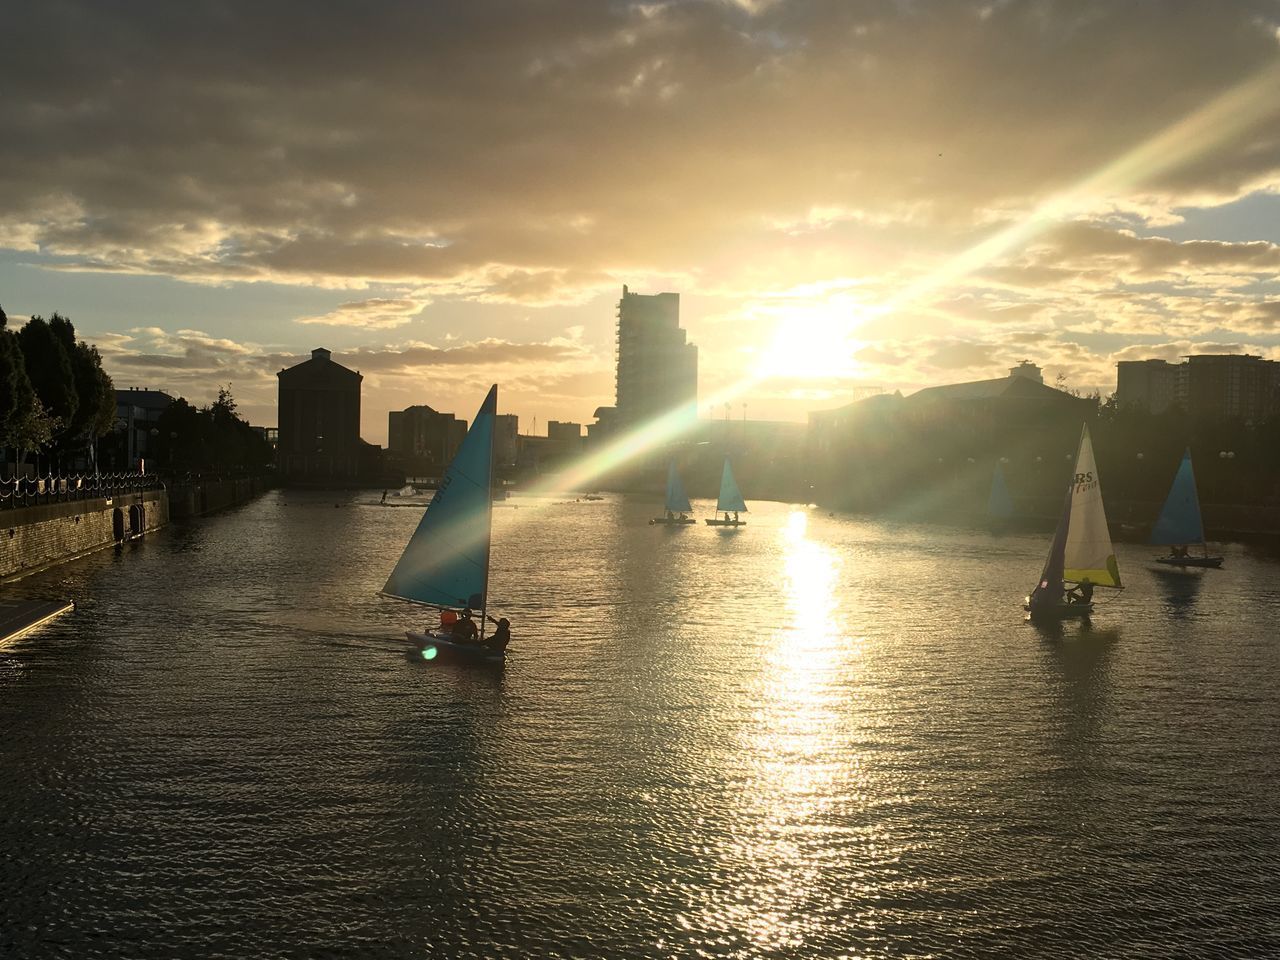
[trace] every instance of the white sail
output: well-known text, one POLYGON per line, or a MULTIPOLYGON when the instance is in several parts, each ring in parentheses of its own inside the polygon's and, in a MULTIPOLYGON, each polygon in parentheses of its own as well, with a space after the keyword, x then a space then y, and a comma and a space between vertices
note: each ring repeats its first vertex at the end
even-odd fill
POLYGON ((1121 581, 1115 554, 1109 533, 1102 497, 1098 472, 1087 424, 1082 433, 1073 481, 1070 518, 1065 545, 1063 578, 1068 581, 1081 582, 1087 580, 1096 586, 1121 587, 1121 581))

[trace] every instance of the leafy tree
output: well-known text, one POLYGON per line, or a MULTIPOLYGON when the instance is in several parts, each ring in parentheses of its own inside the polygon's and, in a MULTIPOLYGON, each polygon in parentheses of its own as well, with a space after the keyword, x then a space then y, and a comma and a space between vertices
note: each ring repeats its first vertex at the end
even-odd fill
POLYGON ((198 409, 182 398, 177 399, 161 415, 156 424, 158 461, 176 472, 240 470, 258 471, 270 464, 273 456, 270 446, 253 428, 236 413, 236 404, 229 387, 220 388, 217 400, 209 406, 198 409))
POLYGON ((82 436, 92 440, 110 433, 115 424, 116 404, 114 384, 103 368, 100 354, 96 346, 80 341, 76 343, 73 363, 78 404, 76 421, 69 432, 76 437, 82 436))
MULTIPOLYGON (((39 316, 33 316, 17 335, 27 375, 47 414, 57 422, 57 429, 69 426, 77 413, 78 403, 72 358, 67 349, 65 328, 70 326, 69 322, 55 313, 51 324, 39 316)), ((74 331, 71 330, 72 342, 74 348, 74 331)))
POLYGON ((50 423, 39 403, 25 368, 17 336, 7 329, 7 316, 0 308, 0 447, 11 447, 19 450, 19 462, 27 450, 39 445, 39 440, 50 423))
POLYGON ((39 397, 33 393, 31 406, 14 419, 9 436, 9 442, 18 452, 18 463, 23 462, 29 452, 37 451, 48 445, 60 425, 58 419, 49 415, 44 409, 39 397))

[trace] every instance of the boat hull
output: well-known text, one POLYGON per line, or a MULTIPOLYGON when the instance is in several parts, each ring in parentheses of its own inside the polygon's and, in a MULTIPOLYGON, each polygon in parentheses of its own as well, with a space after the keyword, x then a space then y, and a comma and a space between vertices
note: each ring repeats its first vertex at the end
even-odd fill
POLYGON ((1200 557, 1179 557, 1168 556, 1155 558, 1155 562, 1174 567, 1221 568, 1225 558, 1208 556, 1200 557))
POLYGON ((438 659, 479 664, 500 664, 505 662, 505 651, 497 651, 480 643, 461 643, 438 634, 406 631, 406 635, 411 642, 423 652, 423 659, 438 659), (426 651, 433 647, 436 651, 435 656, 427 656, 426 651))
POLYGON ((681 519, 677 518, 670 519, 665 518, 654 518, 649 521, 649 525, 674 526, 678 526, 692 524, 696 524, 696 518, 690 518, 681 519))
POLYGON ((1063 620, 1088 618, 1093 612, 1094 604, 1090 603, 1084 603, 1024 604, 1024 609, 1028 614, 1028 619, 1033 622, 1058 622, 1063 620))
POLYGON ((705 519, 704 522, 710 526, 717 526, 732 527, 743 526, 747 524, 747 521, 739 521, 716 519, 705 519))

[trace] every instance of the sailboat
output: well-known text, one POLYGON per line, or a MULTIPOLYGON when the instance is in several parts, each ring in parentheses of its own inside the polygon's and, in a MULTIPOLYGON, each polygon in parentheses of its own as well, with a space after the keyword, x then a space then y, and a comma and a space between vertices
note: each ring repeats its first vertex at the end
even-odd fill
POLYGON ((1014 512, 1014 505, 1006 483, 1001 465, 997 462, 994 470, 987 508, 988 524, 993 529, 1002 529, 1012 517, 1014 512))
POLYGON ((665 512, 663 517, 649 520, 651 525, 672 525, 693 524, 696 520, 688 515, 693 511, 690 502, 685 492, 674 462, 669 463, 664 508, 665 512))
POLYGON ((705 519, 706 525, 735 527, 745 525, 746 521, 740 520, 737 515, 748 510, 733 474, 729 460, 726 456, 723 465, 721 483, 716 508, 716 517, 705 519), (728 518, 731 511, 734 518, 728 518), (724 515, 722 520, 720 514, 724 515))
POLYGON ((1067 490, 1063 509, 1039 582, 1027 599, 1025 607, 1032 621, 1052 621, 1089 616, 1093 610, 1092 596, 1094 587, 1122 588, 1119 571, 1106 520, 1097 469, 1087 423, 1083 428, 1073 476, 1067 490))
POLYGON ((441 610, 439 627, 405 633, 428 661, 440 655, 473 662, 503 662, 508 634, 507 622, 489 617, 487 608, 492 514, 493 445, 497 390, 494 384, 487 395, 424 514, 380 595, 441 610), (456 629, 448 629, 457 622, 460 610, 464 619, 471 610, 480 613, 479 631, 476 640, 463 639, 456 629), (486 619, 499 624, 492 637, 485 639, 486 619))
POLYGON ((1150 539, 1152 545, 1168 545, 1174 548, 1169 556, 1155 558, 1157 562, 1173 566, 1190 567, 1221 568, 1223 556, 1210 556, 1206 544, 1190 451, 1188 447, 1184 454, 1150 539), (1203 553, 1199 556, 1188 555, 1187 546, 1199 544, 1203 553))

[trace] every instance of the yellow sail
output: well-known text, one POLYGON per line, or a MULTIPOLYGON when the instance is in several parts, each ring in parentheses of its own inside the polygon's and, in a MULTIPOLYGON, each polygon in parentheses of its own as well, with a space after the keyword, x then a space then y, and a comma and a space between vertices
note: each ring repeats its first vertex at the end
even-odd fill
POLYGON ((1086 424, 1082 433, 1073 482, 1071 510, 1064 556, 1064 580, 1078 582, 1088 581, 1096 586, 1122 587, 1114 549, 1109 533, 1089 431, 1086 424))

